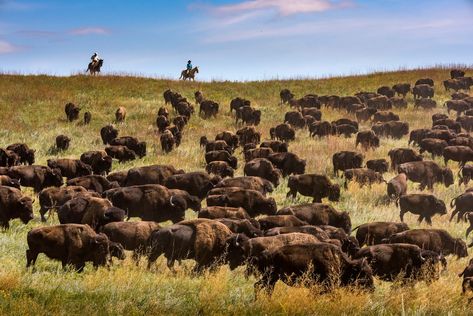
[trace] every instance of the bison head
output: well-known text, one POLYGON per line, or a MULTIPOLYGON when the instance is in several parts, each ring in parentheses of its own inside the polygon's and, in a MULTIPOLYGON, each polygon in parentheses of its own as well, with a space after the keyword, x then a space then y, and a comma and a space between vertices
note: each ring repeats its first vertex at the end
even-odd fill
POLYGON ((272 184, 276 187, 279 185, 279 178, 282 177, 282 172, 278 169, 274 169, 271 173, 268 180, 270 180, 272 184))
POLYGON ((275 215, 277 211, 277 206, 276 201, 272 198, 267 198, 265 202, 264 200, 262 207, 261 208, 261 212, 264 214, 271 215, 275 215))
POLYGON ((233 156, 230 156, 229 158, 229 162, 228 160, 230 166, 234 169, 238 168, 237 167, 237 158, 233 156))
POLYGON ((344 269, 341 276, 341 281, 342 285, 355 285, 368 290, 374 290, 374 286, 373 273, 366 259, 357 259, 359 260, 354 260, 349 263, 344 269))
POLYGON ((443 215, 447 214, 447 210, 444 201, 437 199, 436 198, 432 196, 432 197, 434 200, 435 209, 435 213, 442 215, 443 215))
POLYGON ((34 218, 32 204, 33 202, 31 198, 27 196, 24 196, 18 200, 17 211, 17 215, 24 224, 28 224, 27 223, 34 218))
POLYGON ((119 260, 123 260, 126 258, 125 251, 124 247, 119 243, 110 241, 109 249, 111 258, 112 257, 115 257, 119 259, 119 260))
POLYGON ((456 240, 455 238, 454 249, 454 253, 460 258, 464 257, 468 257, 467 245, 466 244, 461 238, 457 238, 456 240))
POLYGON ((141 158, 145 156, 146 156, 146 146, 147 148, 146 142, 139 142, 135 147, 135 153, 141 158))
POLYGON ((91 254, 94 267, 107 264, 110 255, 110 251, 109 246, 110 246, 110 242, 108 238, 105 234, 101 233, 91 238, 90 242, 91 246, 91 254))
POLYGON ((328 198, 331 201, 335 201, 335 202, 339 201, 340 197, 340 187, 338 184, 334 184, 329 187, 328 198))
POLYGON ((189 204, 188 207, 190 207, 193 211, 198 212, 200 212, 201 208, 201 201, 198 197, 190 195, 188 199, 189 204))
POLYGON ((344 230, 347 234, 350 234, 352 225, 351 224, 351 219, 348 213, 346 212, 342 212, 340 219, 340 222, 338 226, 344 230))
POLYGON ((102 219, 100 223, 100 226, 105 225, 112 222, 119 222, 124 220, 127 214, 127 212, 117 207, 111 207, 106 210, 105 211, 102 219))
POLYGON ((229 264, 230 269, 233 270, 239 266, 244 264, 246 257, 244 245, 248 242, 249 238, 243 234, 235 234, 231 236, 226 240, 227 251, 226 255, 226 259, 229 264))
POLYGON ((44 187, 46 187, 53 186, 58 187, 62 186, 63 182, 62 174, 61 173, 60 169, 53 169, 49 172, 46 172, 44 182, 44 187))
POLYGON ((29 165, 33 165, 35 162, 35 150, 31 149, 30 149, 26 151, 25 158, 26 160, 29 165))
POLYGON ((446 187, 448 187, 454 183, 454 180, 452 170, 448 168, 443 168, 442 171, 442 177, 443 181, 442 181, 446 187))

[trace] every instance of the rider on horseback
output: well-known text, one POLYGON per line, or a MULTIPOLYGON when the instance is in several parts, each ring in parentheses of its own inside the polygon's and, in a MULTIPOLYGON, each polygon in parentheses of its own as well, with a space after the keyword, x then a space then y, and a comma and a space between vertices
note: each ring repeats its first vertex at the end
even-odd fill
POLYGON ((189 75, 191 70, 192 70, 193 66, 192 65, 191 60, 188 60, 187 67, 186 65, 187 75, 189 75))
POLYGON ((94 65, 99 61, 99 57, 96 51, 91 57, 92 63, 92 65, 94 65))

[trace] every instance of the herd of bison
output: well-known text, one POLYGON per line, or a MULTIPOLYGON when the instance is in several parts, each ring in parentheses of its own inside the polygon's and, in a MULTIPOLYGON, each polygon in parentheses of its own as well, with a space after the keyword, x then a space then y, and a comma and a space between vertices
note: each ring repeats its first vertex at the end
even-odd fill
MULTIPOLYGON (((468 257, 467 244, 460 238, 453 238, 445 229, 411 229, 402 221, 406 212, 418 215, 418 221, 432 225, 432 217, 447 214, 446 204, 433 193, 434 184, 449 186, 454 183, 454 175, 446 163, 451 160, 459 163, 458 183, 467 185, 473 174, 473 143, 473 98, 467 93, 473 84, 473 78, 455 69, 441 87, 436 87, 432 79, 422 78, 413 85, 406 83, 380 87, 376 92, 359 92, 352 96, 318 95, 311 94, 298 98, 286 88, 280 92, 281 106, 290 106, 282 123, 270 129, 271 140, 261 141, 261 134, 257 129, 263 113, 251 106, 251 101, 238 97, 231 101, 230 112, 234 112, 235 124, 241 129, 200 137, 200 145, 205 152, 206 171, 187 172, 170 165, 150 165, 112 173, 113 161, 124 162, 144 157, 147 153, 146 142, 131 136, 119 136, 119 130, 113 125, 104 126, 100 131, 105 150, 84 152, 79 159, 49 159, 46 166, 35 164, 35 151, 21 142, 0 149, 0 221, 4 229, 9 229, 9 220, 18 218, 26 225, 33 217, 33 199, 22 191, 21 187, 32 187, 40 206, 41 221, 46 222, 54 209, 61 224, 34 228, 27 233, 26 267, 33 266, 40 252, 80 272, 88 261, 95 266, 109 265, 113 257, 125 259, 125 250, 133 251, 133 260, 148 257, 148 269, 163 253, 171 270, 176 260, 191 259, 196 261, 195 274, 227 263, 232 270, 244 264, 248 272, 256 276, 255 290, 263 289, 271 293, 278 279, 292 286, 302 277, 318 282, 326 292, 337 286, 374 290, 373 276, 388 281, 414 282, 418 280, 430 281, 439 277, 439 270, 447 268, 446 256, 468 257), (405 148, 392 148, 387 157, 364 162, 364 154, 354 151, 333 152, 333 175, 305 173, 306 161, 289 150, 297 129, 307 129, 312 137, 355 137, 355 146, 363 150, 376 150, 383 138, 408 139, 405 148), (350 215, 321 200, 338 201, 349 180, 364 185, 386 182, 386 197, 400 208, 400 222, 369 222, 352 229, 350 215), (391 110, 407 107, 406 94, 413 93, 416 108, 430 109, 439 106, 433 98, 436 88, 455 91, 443 106, 457 114, 455 119, 440 113, 432 115, 432 127, 412 130, 391 110), (270 194, 287 177, 288 199, 299 194, 313 198, 312 202, 280 208, 270 194), (342 118, 331 122, 323 120, 323 107, 335 109, 357 119, 342 118), (244 154, 244 176, 234 176, 239 161, 234 154, 238 150, 244 154), (428 189, 430 193, 407 193, 407 181, 420 183, 420 190, 428 189), (424 152, 444 158, 445 166, 428 159, 424 152), (187 208, 199 214, 197 219, 184 219, 187 208), (359 122, 371 121, 371 130, 359 130, 359 122), (387 182, 382 176, 390 169, 398 174, 387 182), (344 189, 334 182, 332 177, 344 177, 344 189), (159 226, 165 221, 173 221, 171 226, 159 226), (200 208, 205 198, 207 208, 200 208), (126 221, 132 217, 141 221, 126 221)), ((166 106, 158 110, 156 124, 162 149, 166 154, 180 145, 188 122, 194 114, 194 105, 177 92, 166 90, 164 96, 166 106)), ((453 210, 449 220, 470 221, 466 236, 473 230, 473 189, 469 189, 449 202, 453 210)), ((196 91, 195 104, 202 119, 216 119, 220 104, 205 98, 202 92, 196 91)), ((473 287, 473 259, 463 272, 463 292, 473 287)), ((79 119, 81 108, 69 102, 64 108, 69 122, 79 119)), ((71 139, 64 134, 56 137, 57 152, 68 149, 71 139)), ((127 120, 127 110, 121 106, 114 115, 117 122, 127 120)), ((91 112, 84 112, 82 123, 88 125, 93 118, 91 112)))

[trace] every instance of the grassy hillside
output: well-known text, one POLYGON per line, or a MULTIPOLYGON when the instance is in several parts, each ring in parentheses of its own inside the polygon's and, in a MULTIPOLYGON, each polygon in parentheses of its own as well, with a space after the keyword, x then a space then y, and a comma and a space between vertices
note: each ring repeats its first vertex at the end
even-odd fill
MULTIPOLYGON (((288 108, 279 106, 279 90, 288 88, 299 97, 307 93, 348 95, 361 91, 375 91, 377 87, 402 82, 413 82, 422 77, 432 77, 436 83, 436 101, 441 104, 450 97, 444 90, 441 81, 449 77, 448 69, 426 69, 316 80, 296 80, 236 83, 232 82, 190 83, 130 77, 88 77, 84 76, 62 77, 1 75, 0 80, 0 147, 16 142, 25 142, 37 151, 37 163, 45 165, 48 158, 59 157, 53 150, 56 135, 65 134, 72 138, 71 148, 59 156, 78 158, 83 151, 104 149, 99 134, 100 128, 113 121, 115 109, 124 105, 129 113, 126 122, 118 125, 121 136, 132 135, 148 142, 148 154, 145 158, 124 164, 114 163, 114 171, 150 164, 172 164, 187 171, 203 170, 205 166, 204 154, 198 145, 200 136, 205 135, 211 139, 218 131, 238 129, 229 110, 229 103, 232 98, 240 96, 251 100, 253 106, 262 110, 262 121, 258 128, 264 139, 269 138, 269 128, 281 123, 288 108), (169 154, 162 154, 155 126, 157 109, 165 104, 161 93, 169 87, 192 100, 195 89, 203 91, 206 97, 220 103, 220 112, 217 119, 204 120, 194 115, 184 132, 182 145, 169 154), (90 126, 66 122, 63 105, 72 101, 93 114, 90 126)), ((377 281, 375 293, 353 293, 342 289, 326 295, 316 295, 316 289, 294 288, 278 283, 272 297, 253 301, 253 278, 245 279, 242 268, 231 272, 226 266, 216 272, 197 277, 191 276, 192 260, 176 267, 176 274, 169 271, 161 257, 155 269, 147 272, 144 260, 136 267, 130 258, 114 265, 110 270, 103 268, 95 270, 89 265, 83 274, 62 271, 60 264, 41 255, 38 260, 36 272, 26 271, 25 266, 26 232, 40 225, 37 201, 35 207, 35 219, 26 226, 15 220, 8 231, 0 231, 0 314, 111 314, 128 313, 132 315, 153 314, 319 314, 443 314, 447 312, 454 314, 469 313, 467 299, 461 296, 461 279, 457 277, 469 260, 448 258, 448 269, 438 281, 428 284, 421 282, 411 287, 377 281)), ((342 190, 341 200, 333 206, 349 212, 354 226, 370 221, 383 220, 399 221, 399 212, 395 205, 384 203, 385 184, 362 188, 352 183, 347 190, 342 190)), ((288 148, 307 160, 306 173, 326 173, 332 175, 331 155, 336 151, 355 149, 355 139, 332 137, 320 140, 309 138, 307 130, 299 130, 295 141, 288 148)), ((412 95, 408 95, 409 107, 405 110, 394 110, 411 128, 430 127, 432 113, 447 111, 441 106, 434 111, 414 110, 412 95)), ((365 152, 365 159, 384 158, 392 147, 407 147, 407 137, 400 140, 382 139, 380 149, 365 152)), ((433 218, 434 227, 446 229, 456 237, 464 237, 467 224, 449 223, 447 216, 433 218)), ((295 200, 286 200, 287 184, 285 180, 272 195, 277 201, 279 207, 311 200, 300 196, 295 200)), ((434 194, 448 202, 465 189, 455 184, 447 189, 442 186, 435 186, 434 194)), ((323 108, 323 119, 332 120, 348 116, 343 112, 323 108)), ((407 214, 404 218, 411 228, 418 227, 415 215, 407 214)), ((238 151, 239 165, 237 174, 242 175, 243 155, 238 151)), ((456 163, 449 162, 455 174, 458 170, 456 163)), ((360 130, 370 129, 369 124, 362 124, 360 130)), ((417 188, 410 183, 409 192, 415 192, 417 188)), ((388 181, 395 174, 389 173, 384 176, 388 181)), ((58 222, 54 217, 48 224, 58 222)), ((196 217, 189 211, 188 218, 196 217)), ((333 179, 341 184, 342 179, 333 179)))

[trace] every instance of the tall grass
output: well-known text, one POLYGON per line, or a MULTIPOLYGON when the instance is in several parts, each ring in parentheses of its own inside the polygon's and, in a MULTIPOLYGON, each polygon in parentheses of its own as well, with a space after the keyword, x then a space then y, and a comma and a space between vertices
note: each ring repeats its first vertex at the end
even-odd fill
MULTIPOLYGON (((202 170, 205 166, 203 154, 198 145, 200 136, 205 135, 210 138, 222 130, 236 130, 233 117, 229 112, 229 101, 237 95, 250 99, 253 106, 262 110, 262 122, 258 128, 266 140, 269 136, 269 128, 281 122, 288 108, 279 106, 279 91, 286 87, 298 96, 310 93, 348 95, 360 91, 372 91, 382 85, 390 85, 401 82, 412 82, 422 77, 432 77, 436 83, 436 100, 440 107, 433 111, 414 110, 412 97, 408 95, 409 109, 393 110, 414 129, 431 125, 430 114, 447 111, 440 105, 450 97, 439 83, 450 76, 445 68, 432 68, 313 80, 281 80, 238 83, 230 82, 197 82, 193 83, 120 76, 77 76, 65 77, 0 75, 0 147, 15 142, 25 142, 37 150, 37 163, 45 165, 48 158, 61 157, 78 157, 86 150, 103 149, 99 134, 100 127, 113 122, 115 109, 124 105, 128 112, 127 120, 118 126, 121 136, 131 135, 148 141, 148 154, 145 158, 124 164, 114 163, 114 170, 123 170, 131 167, 152 164, 172 164, 187 171, 202 170), (218 119, 202 120, 196 114, 185 129, 182 146, 168 154, 162 153, 154 122, 158 108, 165 105, 161 94, 168 88, 178 91, 192 101, 194 90, 202 90, 206 97, 221 103, 218 119), (63 105, 72 101, 93 114, 90 126, 66 122, 63 105), (55 138, 59 134, 68 135, 72 140, 70 150, 56 155, 52 149, 55 138)), ((49 314, 89 314, 94 315, 117 314, 227 314, 244 315, 267 314, 314 314, 318 315, 335 314, 466 314, 470 311, 466 298, 461 296, 461 280, 457 276, 467 263, 467 259, 448 258, 448 270, 442 274, 439 280, 429 284, 421 282, 411 286, 403 286, 377 281, 375 293, 361 293, 340 289, 325 295, 318 295, 314 289, 294 288, 278 283, 273 296, 254 301, 253 290, 254 277, 246 279, 241 268, 231 272, 225 266, 214 272, 195 277, 191 272, 194 262, 188 261, 177 267, 175 273, 169 271, 162 259, 149 272, 144 261, 138 267, 129 259, 117 263, 109 270, 102 268, 95 270, 89 265, 82 274, 62 270, 59 263, 40 255, 35 272, 25 269, 26 234, 31 228, 40 226, 37 201, 35 207, 36 219, 26 225, 14 220, 10 229, 0 233, 0 314, 49 314)), ((350 212, 354 226, 371 221, 399 220, 399 212, 395 205, 384 203, 385 184, 374 185, 370 188, 349 183, 348 190, 343 190, 340 202, 333 204, 336 208, 350 212)), ((331 156, 336 150, 354 150, 354 138, 331 137, 318 140, 309 137, 307 130, 299 130, 296 141, 290 144, 290 150, 307 160, 307 171, 332 175, 331 156)), ((364 152, 365 159, 385 158, 392 147, 407 147, 407 138, 399 140, 382 139, 380 149, 364 152)), ((433 218, 434 227, 446 229, 456 237, 463 237, 467 226, 463 223, 449 223, 447 216, 433 218)), ((283 181, 273 194, 279 207, 311 200, 300 196, 293 200, 286 199, 287 182, 283 181)), ((456 184, 448 188, 437 185, 434 189, 435 194, 448 202, 465 189, 456 184)), ((323 108, 323 119, 330 120, 346 117, 347 113, 323 108)), ((414 216, 408 213, 404 218, 411 228, 419 227, 414 216)), ((240 164, 236 174, 241 175, 244 161, 241 153, 237 152, 240 164)), ((449 166, 457 173, 458 166, 450 161, 449 166)), ((418 186, 409 184, 409 192, 415 192, 418 186)), ((370 129, 369 123, 361 124, 361 129, 370 129)), ((384 178, 389 180, 395 173, 387 173, 384 178)), ((49 224, 58 223, 54 216, 49 224)), ((342 185, 344 179, 333 179, 342 185)), ((196 216, 188 211, 187 218, 196 216)))

